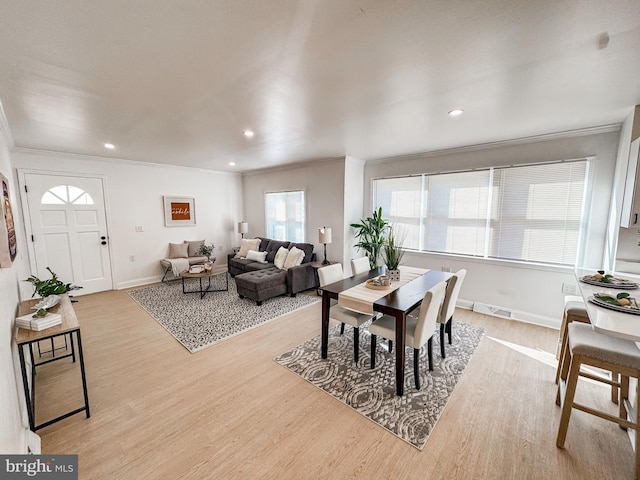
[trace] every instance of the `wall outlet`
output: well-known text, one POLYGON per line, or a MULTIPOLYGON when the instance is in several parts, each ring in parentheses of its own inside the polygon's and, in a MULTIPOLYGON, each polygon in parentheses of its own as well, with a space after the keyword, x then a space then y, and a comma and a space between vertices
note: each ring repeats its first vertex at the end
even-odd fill
POLYGON ((143 232, 144 230, 142 225, 135 225, 135 232, 143 232))
POLYGON ((566 294, 572 295, 576 295, 577 293, 577 287, 575 284, 569 283, 563 283, 562 286, 562 292, 566 294))
POLYGON ((449 267, 442 266, 441 269, 442 272, 449 272, 449 273, 451 272, 451 268, 449 267))
POLYGON ((129 255, 129 261, 131 262, 135 262, 135 255, 129 255))

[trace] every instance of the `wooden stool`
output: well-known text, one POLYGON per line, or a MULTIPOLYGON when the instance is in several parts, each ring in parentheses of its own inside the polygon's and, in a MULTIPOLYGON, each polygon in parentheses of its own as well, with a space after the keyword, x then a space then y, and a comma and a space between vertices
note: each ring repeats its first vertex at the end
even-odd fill
MULTIPOLYGON (((571 323, 568 327, 568 349, 562 360, 563 366, 556 399, 556 403, 562 406, 562 411, 556 443, 558 448, 564 448, 572 407, 579 410, 619 424, 624 429, 631 428, 635 430, 635 457, 636 479, 640 468, 640 408, 632 409, 628 401, 629 391, 629 377, 640 379, 640 351, 634 342, 598 333, 591 326, 579 323, 571 323), (613 385, 619 390, 619 417, 574 402, 576 388, 579 375, 593 380, 613 385), (580 371, 581 365, 587 365, 611 371, 616 371, 621 377, 620 383, 580 371), (634 416, 633 421, 628 421, 627 416, 631 411, 634 416), (563 373, 568 370, 568 377, 563 373), (566 363, 568 368, 563 368, 566 363)), ((636 388, 636 395, 640 389, 636 388)))
MULTIPOLYGON (((582 297, 578 296, 565 296, 565 303, 564 314, 559 336, 559 355, 557 353, 558 363, 555 381, 557 385, 561 374, 561 369, 563 362, 563 358, 567 349, 567 329, 569 324, 573 322, 590 323, 587 311, 582 297)), ((618 404, 618 388, 612 383, 611 394, 611 401, 618 404)), ((618 374, 614 371, 610 371, 611 380, 617 383, 619 382, 618 374)), ((567 372, 565 370, 563 378, 566 378, 567 372)), ((565 368, 568 369, 568 363, 565 368)))

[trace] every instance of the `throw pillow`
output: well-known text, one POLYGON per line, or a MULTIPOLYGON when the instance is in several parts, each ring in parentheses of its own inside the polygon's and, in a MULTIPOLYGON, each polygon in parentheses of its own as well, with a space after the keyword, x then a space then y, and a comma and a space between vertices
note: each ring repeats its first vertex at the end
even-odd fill
POLYGON ((246 256, 246 259, 256 261, 260 263, 267 263, 266 258, 267 252, 260 252, 253 250, 249 250, 246 256))
POLYGON ((284 263, 284 269, 286 270, 290 268, 301 264, 304 258, 305 252, 302 250, 294 246, 289 251, 287 255, 286 259, 284 263))
POLYGON ((191 257, 196 256, 200 256, 199 250, 201 245, 204 244, 204 240, 188 241, 185 240, 184 243, 188 244, 188 256, 191 257))
POLYGON ((179 244, 169 243, 169 258, 188 258, 188 249, 189 245, 184 243, 179 244))
POLYGON ((288 241, 283 241, 271 240, 268 245, 266 249, 268 253, 266 258, 267 262, 271 262, 275 263, 274 260, 277 253, 280 247, 289 248, 290 242, 288 241))
POLYGON ((241 239, 241 246, 239 251, 236 256, 238 258, 245 258, 250 249, 255 251, 257 250, 260 243, 260 239, 241 239))
POLYGON ((292 242, 291 247, 295 246, 299 249, 304 251, 304 257, 302 263, 307 263, 311 262, 311 259, 313 254, 314 246, 313 244, 305 243, 293 243, 292 242))
POLYGON ((277 252, 274 259, 274 264, 277 268, 282 269, 283 269, 286 259, 288 255, 289 251, 288 249, 284 247, 280 247, 277 252))

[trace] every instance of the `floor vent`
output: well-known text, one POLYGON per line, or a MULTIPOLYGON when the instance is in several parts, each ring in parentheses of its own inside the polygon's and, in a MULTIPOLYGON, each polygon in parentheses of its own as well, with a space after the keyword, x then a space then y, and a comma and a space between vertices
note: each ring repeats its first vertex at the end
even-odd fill
POLYGON ((503 318, 513 318, 513 313, 511 310, 501 307, 485 304, 477 302, 474 302, 473 309, 476 312, 503 318))

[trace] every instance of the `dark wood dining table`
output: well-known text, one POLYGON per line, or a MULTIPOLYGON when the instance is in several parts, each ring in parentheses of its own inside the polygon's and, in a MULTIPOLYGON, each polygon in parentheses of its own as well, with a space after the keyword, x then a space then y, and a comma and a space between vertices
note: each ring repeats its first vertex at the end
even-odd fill
MULTIPOLYGON (((374 312, 380 312, 394 317, 396 321, 396 394, 401 397, 404 393, 406 314, 419 306, 426 292, 435 285, 443 281, 447 281, 452 277, 452 273, 433 270, 428 270, 427 272, 412 280, 374 302, 373 307, 374 312)), ((340 293, 365 281, 383 274, 385 269, 381 267, 362 274, 356 275, 322 287, 322 332, 321 355, 323 359, 327 359, 331 299, 338 299, 340 293)))

